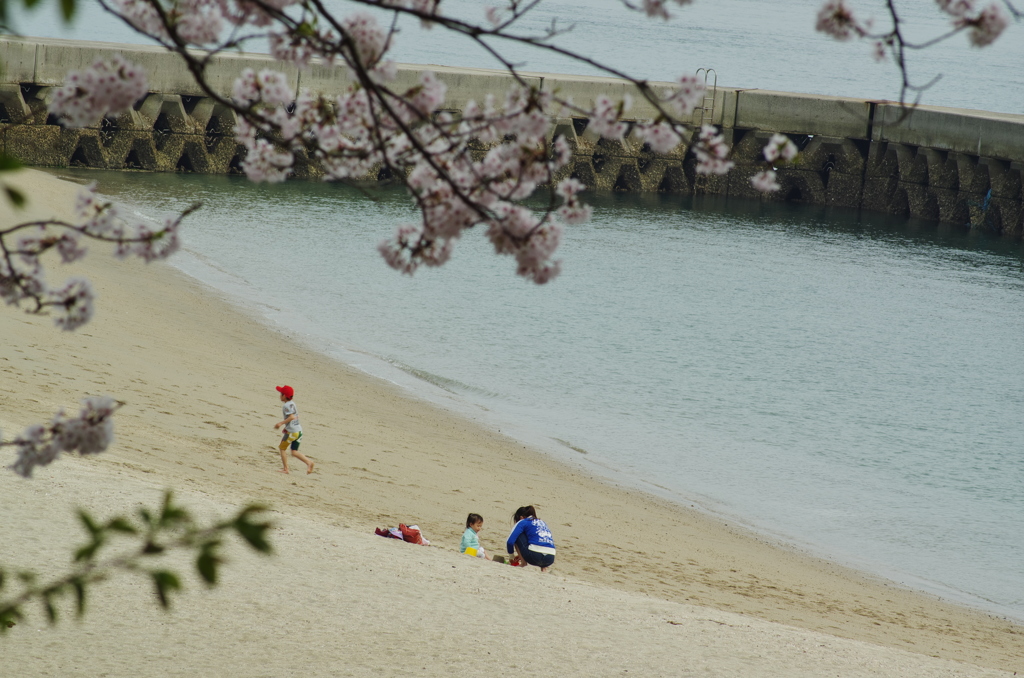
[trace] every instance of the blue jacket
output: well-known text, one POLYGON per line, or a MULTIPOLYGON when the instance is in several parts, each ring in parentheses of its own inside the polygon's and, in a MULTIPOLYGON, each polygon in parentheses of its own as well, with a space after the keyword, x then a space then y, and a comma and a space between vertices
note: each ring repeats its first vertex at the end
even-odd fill
POLYGON ((539 519, 529 518, 519 521, 514 527, 507 540, 507 552, 510 554, 514 553, 514 545, 521 534, 525 534, 529 544, 548 547, 555 548, 555 544, 551 532, 546 523, 539 519))

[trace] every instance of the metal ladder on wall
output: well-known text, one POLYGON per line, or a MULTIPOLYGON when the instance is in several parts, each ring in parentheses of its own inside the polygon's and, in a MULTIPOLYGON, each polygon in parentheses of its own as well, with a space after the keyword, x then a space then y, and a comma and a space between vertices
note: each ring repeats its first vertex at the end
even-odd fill
POLYGON ((717 89, 717 74, 715 70, 711 68, 701 68, 697 70, 695 75, 699 78, 703 72, 705 89, 703 99, 699 107, 694 108, 693 113, 693 123, 698 126, 706 124, 713 124, 715 97, 717 89), (709 80, 710 78, 711 84, 709 89, 709 80))

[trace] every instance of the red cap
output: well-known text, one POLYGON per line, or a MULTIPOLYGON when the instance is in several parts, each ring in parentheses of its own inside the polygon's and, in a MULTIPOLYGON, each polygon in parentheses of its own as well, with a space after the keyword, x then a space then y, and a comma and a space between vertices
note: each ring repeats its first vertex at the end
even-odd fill
POLYGON ((285 397, 290 399, 294 397, 294 389, 290 386, 284 385, 286 386, 277 386, 276 390, 284 395, 285 397))

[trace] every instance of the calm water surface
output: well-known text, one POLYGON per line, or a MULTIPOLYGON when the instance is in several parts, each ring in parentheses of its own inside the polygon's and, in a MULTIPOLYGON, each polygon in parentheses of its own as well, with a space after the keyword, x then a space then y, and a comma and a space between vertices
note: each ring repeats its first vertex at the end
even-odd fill
POLYGON ((538 444, 553 453, 680 501, 690 501, 803 547, 903 582, 1024 619, 1024 312, 1024 244, 968 230, 819 208, 659 197, 611 196, 597 199, 595 220, 569 231, 562 249, 566 271, 556 282, 540 288, 514 277, 512 260, 495 257, 479 233, 463 239, 450 265, 404 278, 386 267, 374 250, 396 222, 413 215, 404 195, 386 190, 373 201, 353 189, 311 182, 259 187, 231 177, 82 172, 142 214, 159 215, 201 199, 207 206, 187 221, 187 251, 177 265, 242 300, 304 341, 538 444))

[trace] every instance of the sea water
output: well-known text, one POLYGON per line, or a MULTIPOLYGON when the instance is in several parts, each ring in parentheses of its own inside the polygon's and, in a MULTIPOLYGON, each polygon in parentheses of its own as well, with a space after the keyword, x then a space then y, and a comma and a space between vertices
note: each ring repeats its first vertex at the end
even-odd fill
MULTIPOLYGON (((308 181, 257 187, 237 178, 82 172, 141 215, 159 217, 201 199, 205 206, 185 223, 186 250, 174 262, 312 346, 598 472, 738 521, 810 551, 1024 621, 1024 254, 1021 243, 960 226, 940 226, 825 208, 662 196, 596 196, 594 221, 568 230, 561 252, 566 272, 543 288, 515 279, 512 261, 495 257, 478 233, 466 237, 448 266, 406 278, 386 268, 374 250, 397 222, 416 218, 401 191, 378 191, 371 199, 354 189, 308 181)), ((874 63, 864 42, 837 43, 812 31, 818 0, 696 2, 668 24, 627 13, 613 0, 549 1, 525 29, 537 33, 558 18, 564 44, 643 77, 669 79, 700 67, 715 67, 721 85, 865 97, 896 98, 899 80, 892 63, 874 63)), ((970 50, 963 35, 910 59, 918 83, 944 75, 924 96, 924 103, 1024 113, 1024 43, 1016 26, 992 48, 970 50)), ((479 51, 405 22, 394 56, 408 62, 493 67, 479 51)), ((139 39, 85 3, 78 25, 69 32, 46 13, 16 16, 25 34, 135 42, 139 39)), ((510 46, 513 55, 530 71, 596 73, 592 68, 510 46)), ((899 3, 919 37, 943 31, 933 3, 899 3)), ((482 11, 480 3, 450 0, 444 6, 471 17, 482 11)), ((857 10, 882 17, 882 3, 864 2, 857 10)))

